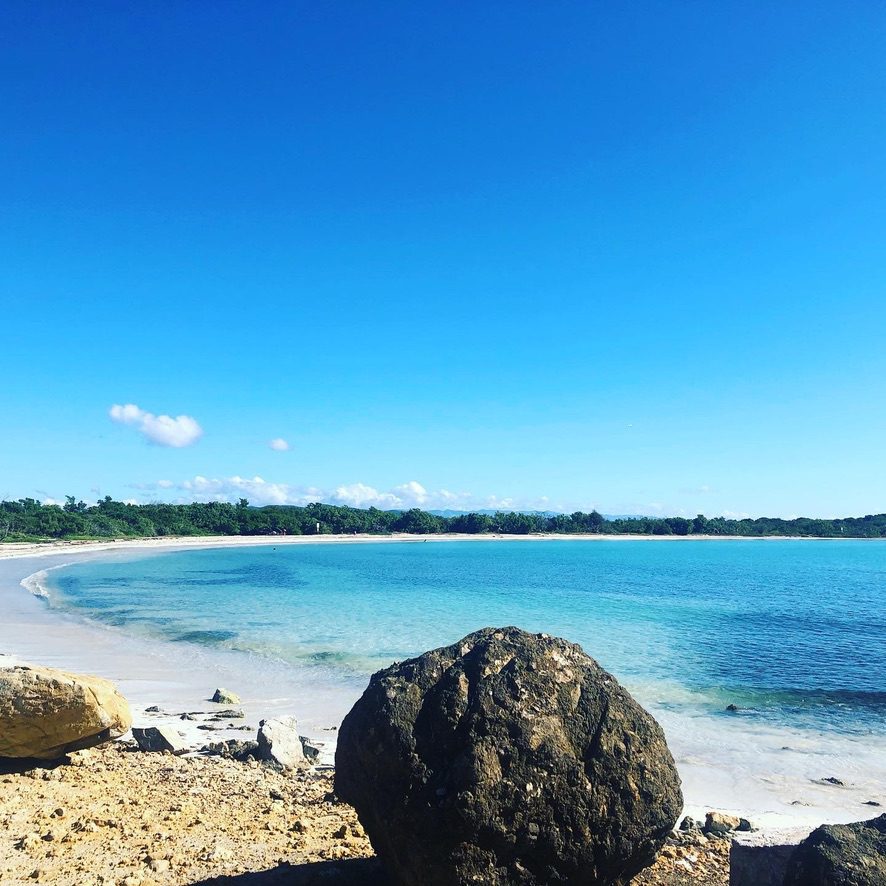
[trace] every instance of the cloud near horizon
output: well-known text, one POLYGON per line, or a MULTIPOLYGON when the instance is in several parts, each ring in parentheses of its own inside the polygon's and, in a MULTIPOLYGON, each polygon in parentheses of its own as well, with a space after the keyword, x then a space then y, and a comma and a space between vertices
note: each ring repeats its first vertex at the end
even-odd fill
POLYGON ((291 447, 288 441, 283 438, 279 437, 271 440, 268 443, 269 448, 275 451, 282 452, 289 451, 291 447))
POLYGON ((174 493, 179 502, 200 501, 236 502, 239 498, 247 498, 252 505, 304 505, 317 502, 361 508, 374 507, 387 510, 402 510, 418 507, 426 510, 517 509, 546 509, 550 506, 547 498, 532 502, 517 502, 513 499, 495 496, 477 497, 468 492, 453 492, 445 489, 429 490, 414 480, 384 491, 360 482, 342 485, 329 489, 266 481, 262 476, 244 477, 238 476, 214 478, 198 475, 191 479, 178 482, 166 480, 142 484, 133 484, 129 487, 148 493, 174 493))
POLYGON ((203 429, 193 417, 185 415, 174 417, 167 415, 156 415, 146 411, 134 404, 114 404, 109 411, 109 416, 114 422, 135 427, 149 442, 159 446, 178 448, 190 446, 197 442, 203 434, 203 429))

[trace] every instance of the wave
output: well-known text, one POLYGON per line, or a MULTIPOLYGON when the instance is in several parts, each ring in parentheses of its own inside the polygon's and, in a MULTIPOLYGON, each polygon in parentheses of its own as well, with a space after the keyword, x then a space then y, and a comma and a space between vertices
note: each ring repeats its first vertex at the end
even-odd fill
POLYGON ((33 595, 48 600, 52 600, 52 589, 49 583, 49 573, 54 570, 62 568, 62 566, 54 566, 34 573, 21 580, 20 585, 33 595))

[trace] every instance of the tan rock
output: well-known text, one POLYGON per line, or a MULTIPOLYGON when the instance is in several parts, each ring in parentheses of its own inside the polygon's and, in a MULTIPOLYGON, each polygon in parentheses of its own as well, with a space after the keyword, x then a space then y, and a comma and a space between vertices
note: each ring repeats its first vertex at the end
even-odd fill
POLYGON ((18 666, 0 669, 0 757, 56 759, 71 751, 96 745, 124 734, 132 724, 128 702, 110 681, 98 677, 73 674, 50 668, 18 666))

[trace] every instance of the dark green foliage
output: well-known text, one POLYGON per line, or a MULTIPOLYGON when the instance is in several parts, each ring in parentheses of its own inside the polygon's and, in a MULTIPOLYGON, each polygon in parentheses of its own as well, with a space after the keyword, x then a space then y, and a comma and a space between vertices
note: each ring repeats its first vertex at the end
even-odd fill
POLYGON ((383 511, 375 508, 361 509, 316 503, 301 507, 277 505, 252 508, 244 498, 236 504, 224 502, 134 505, 105 498, 91 506, 68 495, 65 506, 45 505, 32 498, 0 502, 0 542, 46 539, 231 535, 388 534, 399 531, 417 534, 463 533, 474 534, 507 534, 560 533, 564 534, 693 535, 764 537, 886 538, 886 514, 855 518, 827 519, 798 518, 793 520, 770 518, 736 520, 699 515, 691 520, 680 517, 658 518, 644 517, 607 520, 597 512, 549 515, 541 513, 499 512, 492 515, 471 512, 445 518, 416 508, 405 511, 383 511))

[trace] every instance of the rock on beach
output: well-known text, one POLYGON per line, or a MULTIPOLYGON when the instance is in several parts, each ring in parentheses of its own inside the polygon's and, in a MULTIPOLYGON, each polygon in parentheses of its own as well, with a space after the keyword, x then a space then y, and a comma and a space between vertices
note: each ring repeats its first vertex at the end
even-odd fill
POLYGON ((228 705, 235 704, 240 704, 241 700, 238 695, 224 688, 218 687, 211 698, 211 702, 228 705))
POLYGON ((850 824, 822 825, 801 842, 788 861, 784 886, 886 886, 886 813, 872 820, 855 822, 850 824))
POLYGON ((284 716, 260 721, 257 737, 257 747, 259 758, 275 762, 286 769, 292 769, 304 764, 306 761, 301 738, 298 733, 298 727, 296 719, 290 716, 284 716))
POLYGON ((0 669, 0 757, 47 759, 57 759, 72 751, 90 747, 121 736, 129 729, 132 721, 128 703, 111 681, 94 676, 74 674, 55 669, 35 666, 18 666, 0 669))
POLYGON ((400 886, 451 886, 455 884, 622 884, 652 862, 674 825, 682 806, 679 778, 660 727, 617 681, 579 648, 567 641, 510 628, 480 630, 455 643, 378 672, 341 726, 336 754, 336 794, 353 806, 394 883, 400 886))

